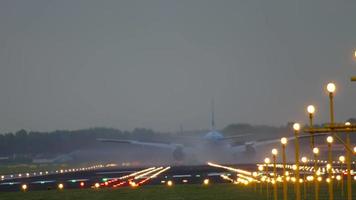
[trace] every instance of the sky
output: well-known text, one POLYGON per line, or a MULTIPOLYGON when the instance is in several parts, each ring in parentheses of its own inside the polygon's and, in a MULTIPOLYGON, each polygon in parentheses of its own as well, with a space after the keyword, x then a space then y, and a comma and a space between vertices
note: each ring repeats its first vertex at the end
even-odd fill
POLYGON ((210 125, 210 103, 213 98, 215 102, 216 126, 220 129, 231 123, 249 123, 281 126, 290 121, 307 122, 306 105, 313 104, 317 106, 316 122, 328 122, 328 101, 325 85, 332 80, 338 85, 335 97, 335 121, 342 121, 355 116, 356 84, 349 81, 350 77, 356 74, 356 60, 353 56, 356 46, 356 1, 310 0, 258 0, 239 1, 183 0, 126 0, 115 1, 69 0, 1 0, 0 7, 0 132, 16 131, 22 129, 37 131, 50 131, 60 129, 78 129, 94 127, 110 127, 128 130, 138 127, 148 128, 164 132, 176 132, 182 124, 184 130, 208 129, 210 125))

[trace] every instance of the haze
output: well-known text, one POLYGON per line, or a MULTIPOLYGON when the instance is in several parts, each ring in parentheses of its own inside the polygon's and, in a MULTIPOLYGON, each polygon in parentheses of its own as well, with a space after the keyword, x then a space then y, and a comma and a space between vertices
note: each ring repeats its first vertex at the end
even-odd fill
POLYGON ((0 132, 23 129, 43 131, 61 129, 76 129, 100 126, 131 130, 136 127, 150 128, 160 131, 178 131, 181 123, 186 130, 210 128, 210 101, 214 97, 217 127, 222 129, 226 124, 243 122, 254 124, 283 125, 290 121, 306 121, 305 107, 312 102, 317 106, 317 123, 328 119, 327 97, 324 88, 326 83, 331 80, 337 83, 336 102, 336 121, 343 121, 355 115, 356 84, 349 81, 351 75, 356 75, 356 59, 352 57, 356 46, 356 2, 323 0, 317 1, 207 1, 166 1, 93 1, 85 0, 41 1, 1 0, 0 5, 0 132))

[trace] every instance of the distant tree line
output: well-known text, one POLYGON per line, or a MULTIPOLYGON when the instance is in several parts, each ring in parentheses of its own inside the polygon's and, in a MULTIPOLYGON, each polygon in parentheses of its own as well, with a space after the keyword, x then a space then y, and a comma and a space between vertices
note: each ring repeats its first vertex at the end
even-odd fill
POLYGON ((20 154, 20 155, 47 154, 55 154, 68 153, 78 149, 94 148, 102 144, 95 139, 100 138, 116 138, 127 139, 132 138, 145 140, 149 140, 158 134, 148 129, 135 129, 132 131, 121 131, 116 129, 106 128, 93 128, 91 129, 87 129, 71 131, 65 130, 60 130, 52 132, 28 132, 25 130, 21 130, 15 133, 0 134, 0 156, 6 156, 20 154))
MULTIPOLYGON (((122 131, 117 129, 107 128, 90 128, 92 129, 73 130, 75 131, 63 130, 59 130, 52 132, 41 132, 21 130, 14 133, 10 133, 0 134, 0 157, 6 156, 23 155, 31 157, 38 154, 47 154, 51 155, 58 154, 69 153, 79 149, 83 149, 98 148, 103 146, 103 144, 97 141, 97 138, 108 138, 131 139, 150 141, 170 142, 175 135, 174 134, 160 133, 149 129, 137 128, 132 131, 122 131)), ((292 123, 288 123, 287 125, 278 127, 262 125, 252 125, 244 123, 240 123, 238 124, 231 124, 222 129, 221 131, 224 135, 228 136, 246 134, 247 136, 236 142, 248 141, 282 137, 288 135, 294 135, 291 131, 292 123)), ((191 135, 195 133, 200 134, 204 132, 200 131, 190 131, 183 135, 191 135)), ((348 120, 349 122, 356 123, 355 117, 348 120)), ((352 133, 352 140, 355 141, 356 135, 352 133)))

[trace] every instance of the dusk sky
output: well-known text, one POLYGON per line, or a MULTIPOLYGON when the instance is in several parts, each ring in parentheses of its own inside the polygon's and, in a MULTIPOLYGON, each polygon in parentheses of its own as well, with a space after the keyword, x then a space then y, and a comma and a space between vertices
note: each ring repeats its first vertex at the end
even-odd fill
POLYGON ((160 0, 95 1, 85 0, 0 0, 0 132, 23 130, 50 131, 58 129, 79 129, 99 126, 130 130, 136 127, 149 128, 160 131, 178 131, 181 123, 185 130, 210 128, 210 100, 215 99, 216 127, 221 128, 231 123, 244 123, 274 125, 284 125, 289 121, 307 122, 305 107, 311 103, 317 106, 316 122, 328 121, 328 99, 324 86, 330 81, 335 81, 337 88, 335 99, 336 121, 343 121, 351 117, 356 117, 356 82, 350 82, 350 77, 356 74, 356 60, 353 56, 356 49, 356 1, 328 0, 312 1, 308 0, 280 1, 268 0, 215 1, 205 0, 160 0))

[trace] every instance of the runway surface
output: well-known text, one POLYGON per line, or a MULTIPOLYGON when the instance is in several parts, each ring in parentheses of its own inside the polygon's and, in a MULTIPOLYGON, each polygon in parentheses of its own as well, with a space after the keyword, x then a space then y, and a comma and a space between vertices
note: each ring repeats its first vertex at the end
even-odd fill
MULTIPOLYGON (((98 188, 107 187, 111 188, 128 187, 138 187, 148 185, 153 185, 164 184, 168 186, 176 184, 213 184, 226 183, 227 181, 220 176, 223 175, 230 175, 234 173, 231 170, 204 165, 202 166, 153 166, 130 168, 95 166, 97 167, 62 170, 51 172, 45 172, 26 174, 16 174, 4 176, 1 177, 0 186, 0 192, 9 191, 17 191, 26 190, 30 191, 37 190, 50 190, 84 188, 98 188)), ((256 169, 256 165, 252 164, 237 165, 238 169, 251 170, 256 169)))

